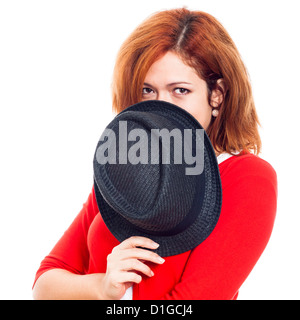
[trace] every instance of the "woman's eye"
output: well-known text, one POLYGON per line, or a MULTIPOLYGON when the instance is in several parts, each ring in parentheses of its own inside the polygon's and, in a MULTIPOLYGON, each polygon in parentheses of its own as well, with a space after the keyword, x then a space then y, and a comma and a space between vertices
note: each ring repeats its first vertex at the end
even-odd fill
POLYGON ((153 92, 154 91, 150 88, 145 87, 144 89, 143 87, 142 93, 145 94, 149 94, 153 92))
POLYGON ((190 90, 183 88, 177 88, 173 91, 177 94, 182 95, 188 94, 190 91, 190 90))

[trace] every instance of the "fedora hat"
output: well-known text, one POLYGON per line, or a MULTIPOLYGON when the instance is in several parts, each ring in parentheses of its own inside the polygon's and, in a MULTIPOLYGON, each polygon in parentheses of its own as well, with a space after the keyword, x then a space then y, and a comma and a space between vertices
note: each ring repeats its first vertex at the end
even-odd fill
POLYGON ((121 242, 132 236, 142 236, 147 237, 160 244, 156 252, 163 257, 179 254, 194 248, 206 239, 212 232, 219 218, 222 201, 222 193, 221 182, 218 165, 215 153, 207 134, 197 120, 190 114, 183 109, 168 102, 153 100, 138 103, 127 108, 116 116, 108 125, 100 137, 93 160, 94 178, 94 188, 98 207, 104 222, 113 235, 121 242))

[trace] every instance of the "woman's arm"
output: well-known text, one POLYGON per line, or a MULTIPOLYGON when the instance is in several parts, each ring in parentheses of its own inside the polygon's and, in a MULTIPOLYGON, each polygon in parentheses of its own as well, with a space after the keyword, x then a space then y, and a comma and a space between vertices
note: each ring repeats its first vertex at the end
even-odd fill
POLYGON ((144 262, 149 262, 161 264, 165 261, 155 253, 141 248, 156 249, 159 245, 147 238, 141 237, 132 237, 125 240, 113 249, 107 258, 107 268, 106 273, 99 273, 83 275, 75 274, 69 271, 59 268, 48 270, 39 277, 34 286, 33 295, 34 299, 44 299, 55 300, 53 299, 81 300, 85 299, 92 300, 118 300, 122 298, 128 288, 134 283, 140 283, 143 279, 137 272, 141 273, 149 277, 154 275, 152 271, 144 262))
POLYGON ((180 281, 173 289, 161 298, 169 300, 186 299, 213 300, 220 299, 224 300, 233 299, 240 287, 246 279, 260 257, 266 246, 270 237, 275 219, 277 199, 277 184, 276 173, 270 165, 262 160, 250 155, 230 161, 231 166, 220 166, 223 190, 223 201, 221 214, 218 222, 212 233, 205 241, 192 251, 180 281))
POLYGON ((33 291, 33 298, 39 300, 92 300, 105 299, 102 288, 102 281, 105 274, 101 273, 84 275, 78 275, 63 269, 52 269, 47 271, 40 276, 36 282, 33 291))
POLYGON ((48 256, 44 258, 36 274, 35 281, 33 287, 33 299, 102 299, 101 292, 101 285, 104 274, 102 273, 85 275, 88 268, 89 258, 89 252, 87 244, 87 236, 89 228, 95 217, 99 212, 94 193, 93 189, 84 205, 82 209, 48 256))
POLYGON ((94 219, 99 213, 93 189, 87 201, 80 212, 50 253, 42 262, 37 272, 33 290, 33 299, 112 299, 117 300, 122 298, 128 288, 134 283, 139 283, 143 278, 137 273, 142 273, 149 277, 153 275, 149 267, 141 261, 148 261, 159 264, 164 263, 157 254, 141 248, 154 249, 158 248, 158 244, 149 239, 142 237, 132 237, 115 246, 107 258, 106 273, 98 273, 88 274, 89 262, 89 251, 87 242, 87 238, 90 226, 94 219))

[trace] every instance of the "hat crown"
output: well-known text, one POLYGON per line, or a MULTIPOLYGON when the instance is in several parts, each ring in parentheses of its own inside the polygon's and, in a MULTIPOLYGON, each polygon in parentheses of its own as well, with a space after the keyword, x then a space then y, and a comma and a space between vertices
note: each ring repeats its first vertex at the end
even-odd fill
POLYGON ((149 238, 161 245, 156 250, 159 255, 164 256, 179 254, 194 248, 207 238, 214 228, 220 215, 222 200, 222 193, 221 182, 217 160, 209 138, 197 120, 190 114, 178 106, 160 100, 152 100, 138 103, 127 108, 116 116, 105 130, 111 132, 112 140, 103 133, 98 143, 94 159, 94 190, 97 204, 104 223, 120 243, 131 236, 141 236, 149 238), (156 136, 158 129, 182 133, 189 132, 186 140, 185 133, 181 144, 179 139, 170 139, 170 161, 165 161, 163 136, 158 145, 159 152, 153 154, 150 139, 156 136), (179 143, 182 147, 182 162, 178 162, 177 153, 179 143), (201 152, 196 145, 198 140, 204 146, 201 152), (99 149, 104 157, 98 157, 99 149), (107 157, 111 161, 101 161, 107 157), (187 156, 186 147, 191 156, 187 156), (104 148, 108 149, 103 153, 104 148), (124 133, 125 126, 127 131, 124 133))
MULTIPOLYGON (((159 150, 160 158, 157 164, 151 164, 151 129, 166 129, 170 132, 174 129, 178 129, 183 133, 184 127, 179 123, 173 119, 168 119, 164 116, 148 112, 147 114, 137 111, 128 111, 123 113, 116 117, 108 127, 113 130, 116 136, 116 144, 121 143, 124 136, 120 139, 121 135, 125 133, 120 131, 120 121, 126 121, 127 133, 131 132, 131 130, 142 129, 148 141, 147 152, 148 158, 145 164, 140 163, 134 164, 127 162, 127 164, 120 164, 118 160, 123 156, 119 153, 124 152, 120 146, 116 148, 116 163, 107 163, 103 165, 96 165, 96 168, 104 184, 100 185, 99 189, 108 204, 125 219, 139 229, 149 233, 164 233, 172 230, 187 218, 193 203, 196 180, 194 176, 185 174, 186 163, 176 164, 173 163, 174 157, 174 139, 170 138, 170 163, 162 163, 162 157, 164 145, 160 141, 159 150)), ((137 141, 126 141, 127 153, 134 145, 137 141)), ((104 141, 99 141, 100 146, 104 141)))

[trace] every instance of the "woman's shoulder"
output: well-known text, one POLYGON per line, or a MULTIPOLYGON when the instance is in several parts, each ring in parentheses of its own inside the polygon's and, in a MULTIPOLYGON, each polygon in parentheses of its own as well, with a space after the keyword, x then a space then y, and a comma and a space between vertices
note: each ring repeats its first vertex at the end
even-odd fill
POLYGON ((258 156, 251 153, 242 152, 240 154, 229 157, 224 161, 219 164, 219 168, 222 181, 226 179, 234 180, 244 178, 250 178, 259 179, 261 178, 270 180, 273 184, 277 184, 277 177, 276 172, 270 163, 258 156))

